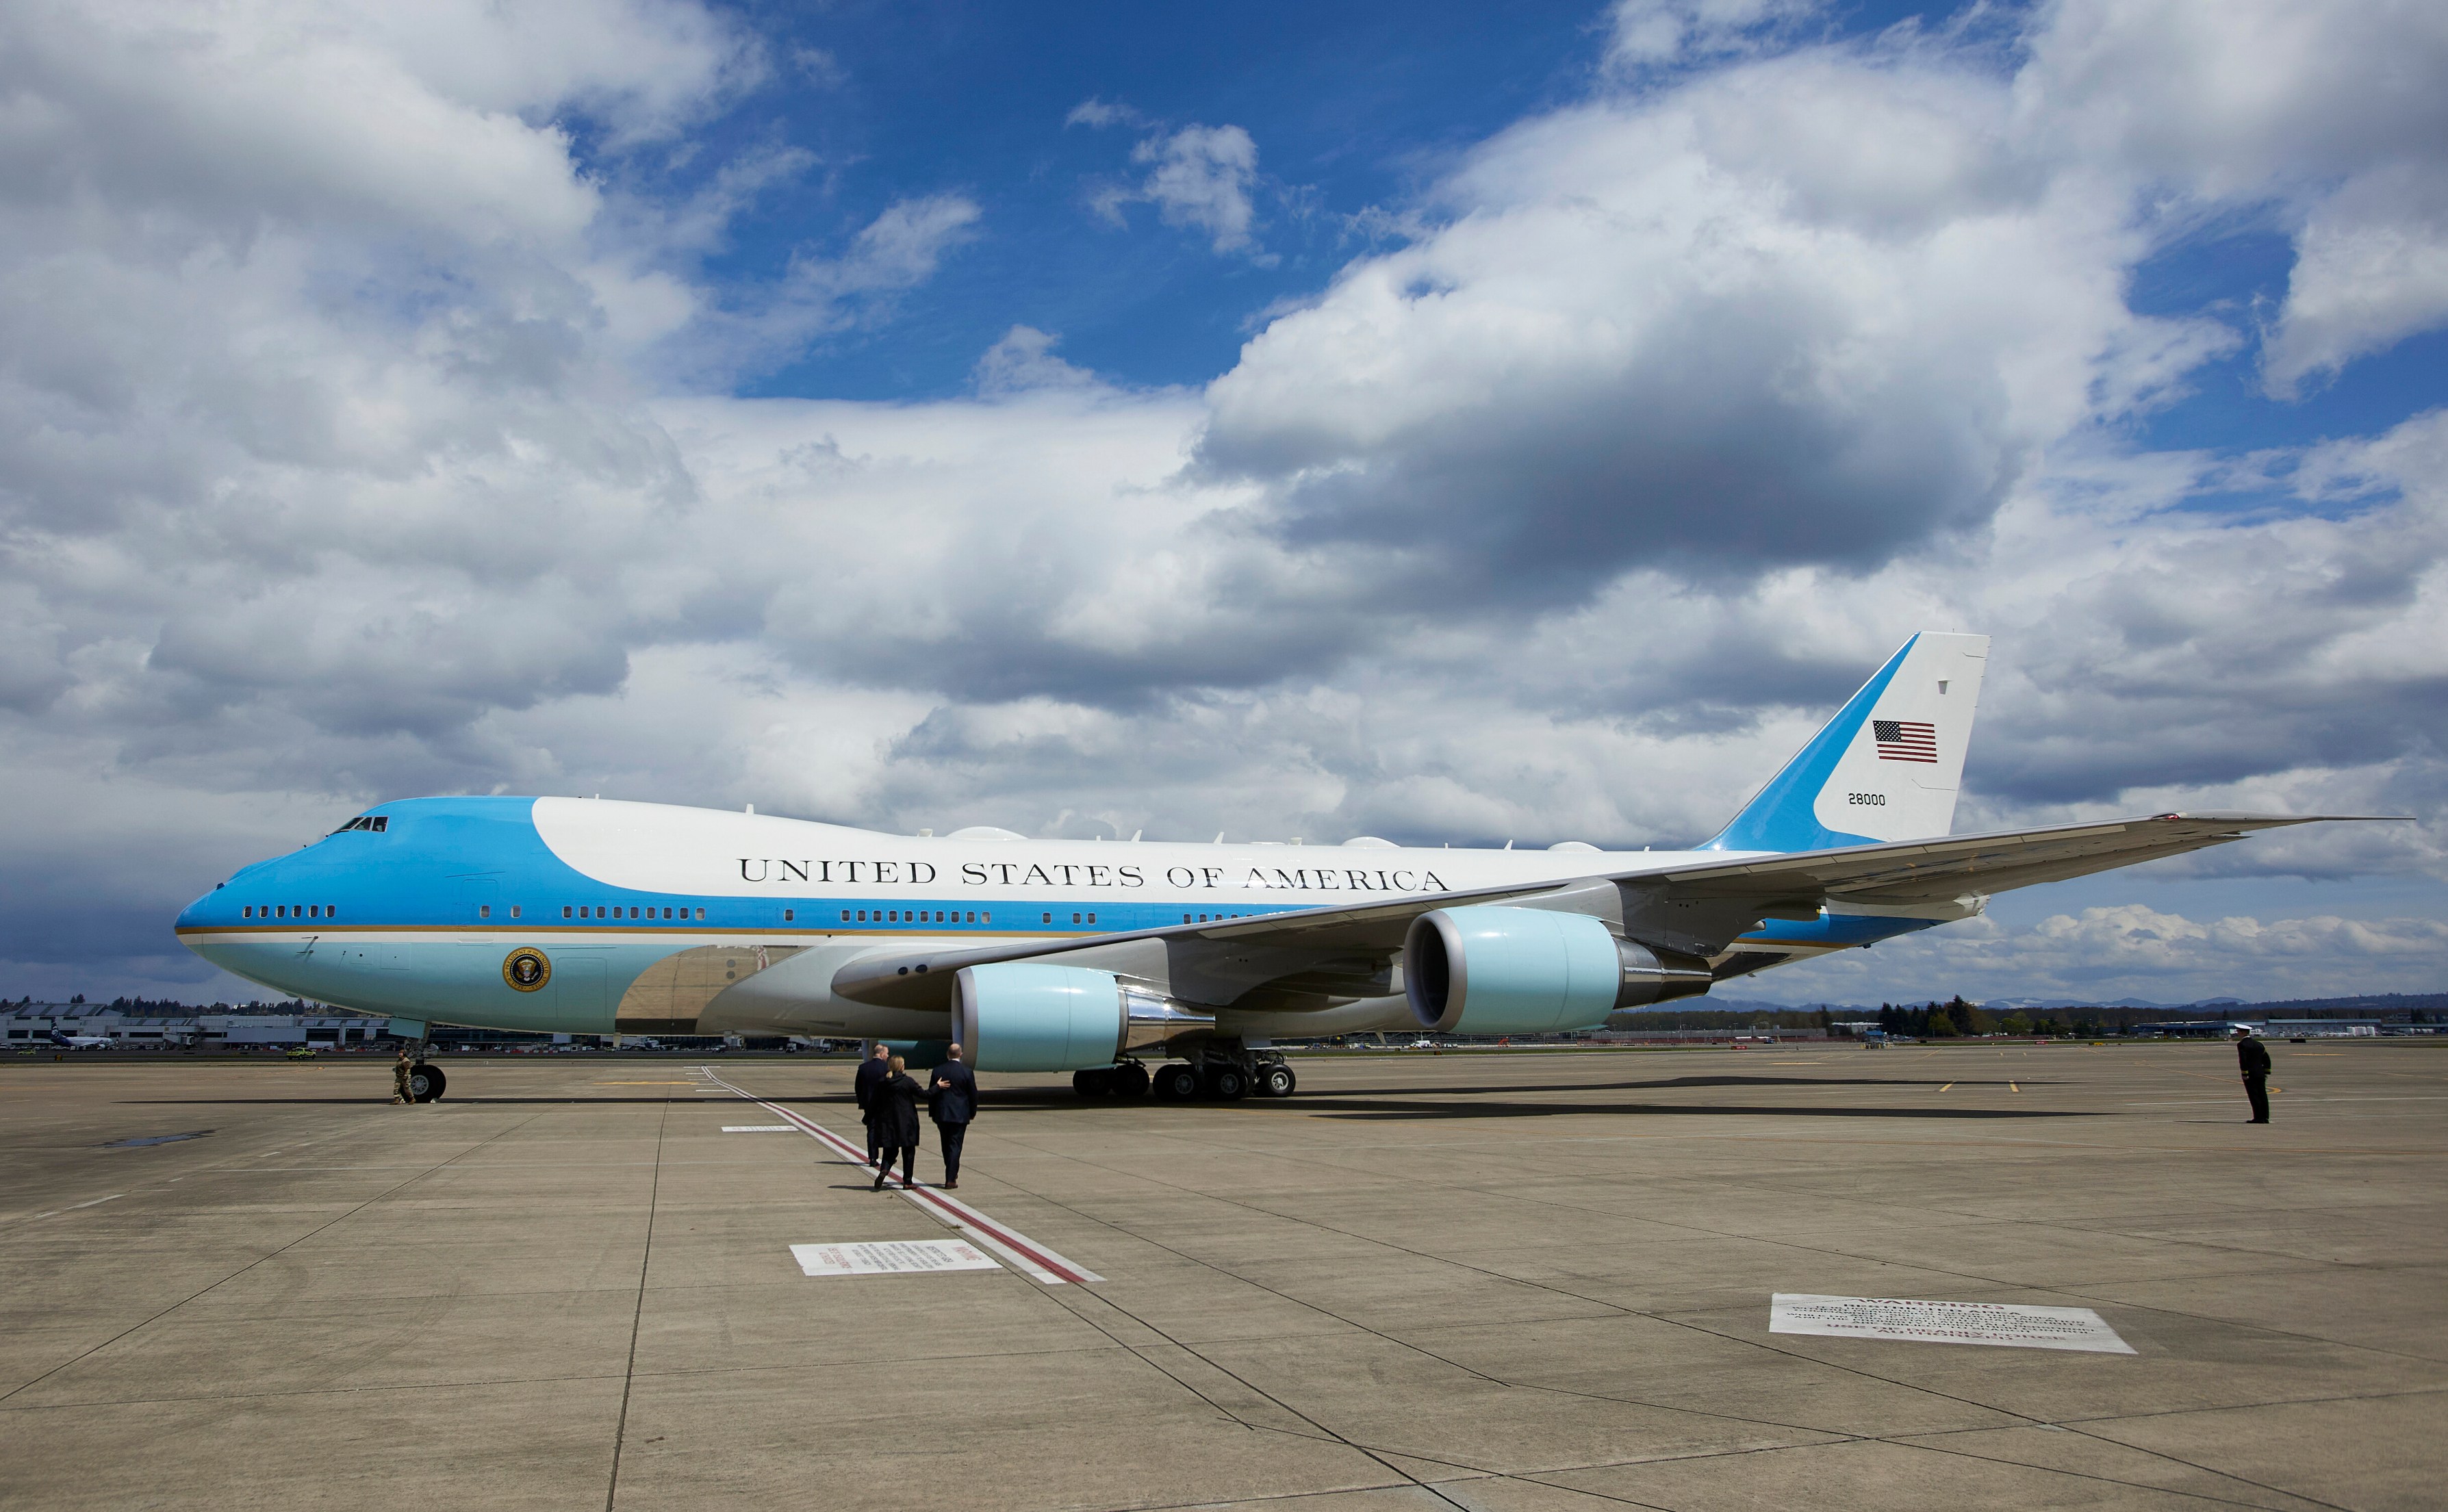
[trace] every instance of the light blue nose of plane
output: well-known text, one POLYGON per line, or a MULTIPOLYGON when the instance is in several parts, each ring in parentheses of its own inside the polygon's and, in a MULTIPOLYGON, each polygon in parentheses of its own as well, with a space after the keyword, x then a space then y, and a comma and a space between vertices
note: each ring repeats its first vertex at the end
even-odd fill
POLYGON ((217 922, 215 905, 216 893, 224 890, 217 888, 214 892, 209 892, 198 898, 182 909, 176 919, 174 928, 181 930, 205 927, 217 922))

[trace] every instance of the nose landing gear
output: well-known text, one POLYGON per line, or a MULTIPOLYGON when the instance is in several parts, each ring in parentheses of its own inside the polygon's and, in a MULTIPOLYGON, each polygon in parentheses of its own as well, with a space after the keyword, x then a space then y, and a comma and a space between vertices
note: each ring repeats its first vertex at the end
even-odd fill
POLYGON ((413 1101, 421 1103, 440 1101, 447 1086, 447 1076, 439 1067, 423 1062, 417 1062, 411 1067, 409 1079, 410 1093, 413 1101))

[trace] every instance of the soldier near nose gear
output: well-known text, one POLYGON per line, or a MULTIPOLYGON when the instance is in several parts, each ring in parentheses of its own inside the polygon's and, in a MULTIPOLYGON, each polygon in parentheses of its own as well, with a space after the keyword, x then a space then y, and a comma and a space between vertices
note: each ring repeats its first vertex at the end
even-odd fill
POLYGON ((392 1101, 396 1105, 413 1103, 411 1078, 412 1065, 409 1049, 404 1043, 398 1049, 393 1067, 394 1082, 394 1094, 392 1101))

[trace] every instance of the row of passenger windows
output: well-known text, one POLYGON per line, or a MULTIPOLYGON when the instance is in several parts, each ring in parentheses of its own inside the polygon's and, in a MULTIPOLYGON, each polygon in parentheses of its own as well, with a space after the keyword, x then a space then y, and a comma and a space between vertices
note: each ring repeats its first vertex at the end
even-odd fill
MULTIPOLYGON (((991 913, 970 910, 965 916, 963 910, 879 909, 842 909, 841 922, 912 923, 991 923, 991 913)), ((792 910, 785 910, 786 923, 794 916, 792 910)))
MULTIPOLYGON (((627 907, 624 911, 623 907, 576 906, 574 914, 576 918, 650 920, 670 921, 674 920, 686 921, 693 917, 689 908, 627 907)), ((573 918, 573 907, 564 905, 561 911, 563 919, 573 918)), ((702 921, 706 916, 704 908, 697 908, 693 913, 694 920, 702 921)), ((517 917, 517 909, 513 908, 511 917, 517 917)))
MULTIPOLYGON (((590 906, 563 906, 560 915, 564 919, 666 921, 703 921, 707 916, 704 908, 590 906)), ((840 911, 843 923, 992 923, 990 911, 904 909, 844 909, 840 911)), ((336 906, 245 906, 241 912, 246 919, 330 919, 336 915, 336 906)), ((1244 917, 1238 914, 1184 913, 1183 924, 1215 922, 1244 917)), ((1094 926, 1099 922, 1095 912, 1072 912, 1071 924, 1094 926)), ((478 918, 490 921, 494 916, 493 905, 479 905, 478 918)), ((522 918, 522 905, 509 905, 506 916, 514 920, 522 918)), ((1042 913, 1042 923, 1051 925, 1057 921, 1055 912, 1042 913)), ((795 909, 784 909, 784 923, 795 922, 795 909)))
MULTIPOLYGON (((563 906, 560 916, 566 919, 701 922, 707 917, 704 908, 623 906, 563 906)), ((991 911, 846 909, 840 911, 842 923, 881 923, 992 924, 991 911)), ((246 919, 330 919, 336 916, 336 906, 245 906, 241 912, 246 919)), ((1183 924, 1215 922, 1244 917, 1238 914, 1184 913, 1183 924)), ((1099 922, 1096 912, 1072 912, 1071 924, 1094 926, 1099 922)), ((490 921, 494 916, 493 905, 479 905, 478 918, 490 921)), ((507 915, 512 921, 522 918, 522 906, 509 905, 507 915)), ((1056 913, 1043 911, 1041 922, 1049 926, 1056 922, 1056 913)), ((795 909, 784 909, 783 922, 795 923, 795 909)))

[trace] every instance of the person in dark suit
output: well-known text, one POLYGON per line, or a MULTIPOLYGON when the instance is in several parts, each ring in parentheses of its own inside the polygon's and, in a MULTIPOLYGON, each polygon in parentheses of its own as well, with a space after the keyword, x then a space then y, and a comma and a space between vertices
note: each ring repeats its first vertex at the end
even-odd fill
POLYGON ((854 1097, 868 1133, 868 1165, 877 1164, 882 1147, 874 1109, 874 1089, 889 1076, 887 1061, 890 1051, 881 1043, 874 1044, 870 1057, 859 1065, 854 1077, 854 1097))
POLYGON ((2271 1058, 2265 1044, 2247 1028, 2239 1028, 2237 1044, 2241 1073, 2252 1112, 2250 1122, 2266 1124, 2270 1121, 2267 1093, 2267 1081, 2272 1066, 2271 1058))
POLYGON ((947 1061, 932 1070, 928 1094, 929 1114, 936 1126, 946 1170, 945 1188, 957 1189, 960 1160, 966 1128, 976 1115, 977 1092, 973 1072, 962 1062, 963 1046, 955 1043, 949 1046, 947 1061))
POLYGON ((871 1190, 882 1191, 889 1177, 896 1150, 902 1163, 902 1183, 905 1188, 914 1187, 914 1164, 919 1134, 917 1104, 922 1090, 917 1082, 907 1075, 904 1058, 894 1054, 888 1062, 889 1074, 871 1095, 876 1107, 883 1159, 871 1190))

